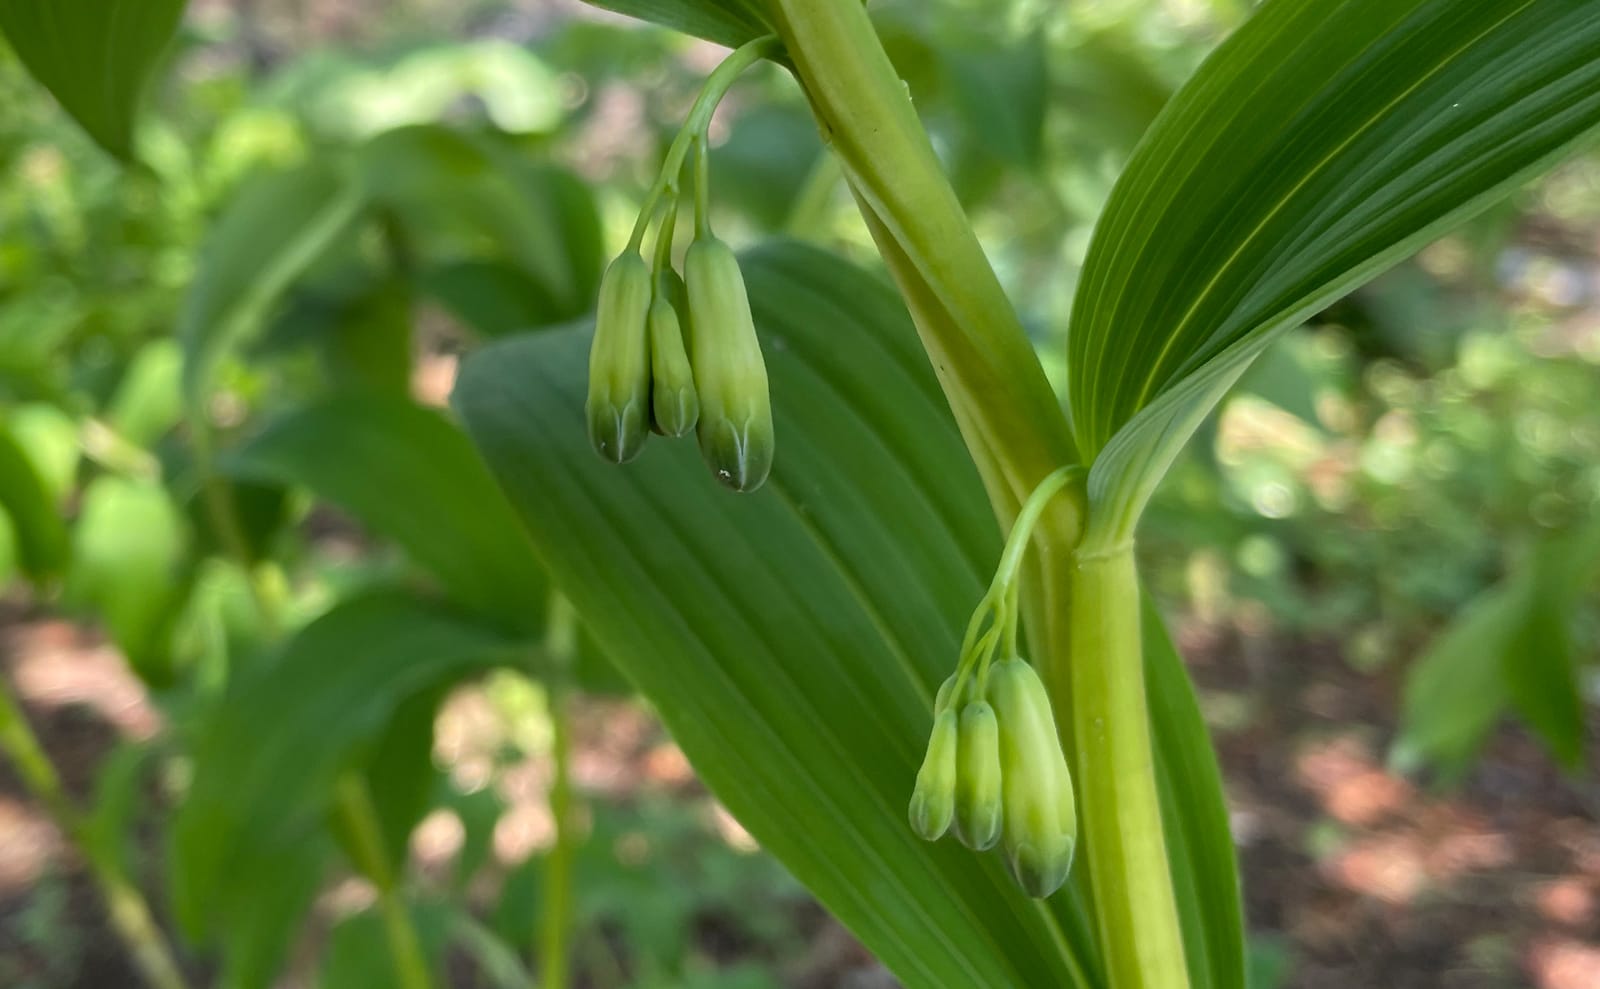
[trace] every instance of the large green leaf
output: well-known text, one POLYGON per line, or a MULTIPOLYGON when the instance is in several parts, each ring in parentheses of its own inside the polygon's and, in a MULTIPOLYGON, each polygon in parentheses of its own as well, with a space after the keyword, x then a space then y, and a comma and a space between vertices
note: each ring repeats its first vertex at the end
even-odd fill
POLYGON ((460 603, 494 616, 507 627, 526 631, 537 627, 546 603, 547 581, 533 557, 519 520, 463 433, 439 413, 397 396, 362 394, 335 397, 296 409, 224 459, 223 470, 237 478, 302 486, 345 510, 378 533, 396 541, 460 603))
POLYGON ((318 160, 289 171, 258 174, 237 193, 211 231, 202 252, 202 263, 185 300, 178 331, 185 352, 184 383, 187 400, 196 405, 204 398, 216 370, 229 350, 258 329, 285 291, 352 225, 364 203, 361 186, 334 163, 318 160))
POLYGON ((29 70, 96 141, 121 159, 133 158, 134 127, 139 104, 165 50, 179 26, 186 0, 0 0, 0 29, 29 70))
POLYGON ((178 918, 192 938, 243 939, 240 927, 268 931, 239 948, 249 959, 229 961, 246 972, 231 982, 242 987, 265 984, 290 923, 303 910, 314 883, 286 883, 286 876, 315 876, 322 821, 329 810, 340 773, 366 767, 395 716, 409 700, 496 665, 512 662, 518 647, 471 618, 396 592, 379 592, 341 604, 287 642, 275 660, 240 678, 206 719, 195 742, 192 784, 172 829, 172 890, 178 918))
POLYGON ((1076 299, 1070 341, 1070 405, 1081 450, 1099 455, 1091 482, 1091 497, 1116 509, 1099 514, 1092 538, 1120 539, 1130 530, 1157 480, 1200 420, 1269 340, 1534 175, 1593 134, 1600 118, 1600 18, 1590 0, 1271 0, 1209 58, 1156 121, 1119 181, 1096 232, 1076 299))
POLYGON ((947 843, 920 843, 905 822, 905 808, 929 727, 932 690, 953 668, 962 625, 981 594, 1001 548, 984 495, 909 319, 886 285, 818 252, 791 246, 765 250, 747 259, 746 275, 768 359, 780 452, 770 483, 755 496, 731 496, 712 481, 692 444, 652 440, 639 460, 620 469, 595 458, 585 437, 582 412, 588 334, 560 331, 497 343, 469 359, 454 398, 470 434, 518 508, 542 558, 604 649, 653 703, 704 778, 742 822, 911 987, 1099 985, 1098 968, 1084 906, 1070 887, 1044 908, 1022 897, 997 862, 947 843))

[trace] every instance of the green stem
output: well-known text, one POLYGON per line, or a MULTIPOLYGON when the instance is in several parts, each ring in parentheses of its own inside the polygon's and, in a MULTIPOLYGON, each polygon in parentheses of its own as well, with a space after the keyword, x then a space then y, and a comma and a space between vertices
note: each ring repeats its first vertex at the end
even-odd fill
POLYGON ((544 651, 551 667, 547 679, 550 716, 552 729, 551 750, 553 777, 549 798, 554 830, 554 843, 547 858, 540 932, 541 986, 545 989, 565 989, 571 978, 569 958, 573 926, 572 872, 575 850, 570 769, 570 727, 566 709, 570 688, 570 669, 576 646, 576 615, 570 603, 558 593, 552 593, 548 607, 544 651))
POLYGON ((708 77, 680 129, 669 148, 659 175, 647 194, 629 241, 629 250, 638 251, 658 203, 676 183, 691 145, 697 139, 707 136, 714 111, 734 82, 749 67, 779 50, 776 36, 767 35, 749 42, 733 51, 708 77))
POLYGON ((397 875, 391 866, 375 807, 365 780, 353 771, 342 776, 336 784, 334 810, 351 842, 350 855, 358 870, 377 886, 380 906, 399 989, 431 989, 433 981, 422 945, 397 875))
MULTIPOLYGON (((825 138, 838 156, 867 226, 905 299, 1002 527, 1009 527, 1030 493, 1054 470, 1079 461, 1070 426, 1006 297, 947 181, 906 91, 858 0, 771 0, 769 9, 825 138)), ((1117 561, 1074 561, 1088 511, 1086 492, 1055 500, 1039 519, 1020 598, 1035 659, 1047 684, 1060 733, 1079 773, 1090 875, 1078 885, 1095 893, 1102 946, 1116 989, 1171 989, 1188 985, 1151 762, 1138 623, 1138 590, 1131 553, 1117 561)))
POLYGON ((202 503, 223 551, 242 570, 265 632, 269 638, 280 628, 284 603, 281 584, 254 563, 237 507, 232 486, 215 468, 214 444, 210 426, 199 409, 192 409, 189 416, 193 447, 200 478, 202 503))
POLYGON ((693 143, 695 160, 694 165, 694 182, 695 222, 696 236, 700 238, 710 238, 712 234, 710 208, 710 175, 709 142, 705 136, 698 136, 693 143))
POLYGON ((824 136, 838 156, 871 231, 907 303, 1003 525, 1007 526, 1029 493, 1054 469, 1078 461, 1066 420, 1017 317, 974 234, 910 100, 859 0, 773 0, 770 8, 824 136))
POLYGON ((1094 889, 1099 933, 1110 983, 1118 989, 1182 989, 1189 984, 1156 787, 1150 723, 1146 699, 1140 618, 1140 591, 1132 545, 1126 542, 1105 554, 1079 555, 1073 577, 1073 601, 1078 613, 1093 618, 1071 623, 1072 710, 1080 800, 1084 809, 1085 849, 1094 889))
POLYGON ((106 904, 111 925, 144 979, 153 989, 188 989, 170 948, 141 892, 110 862, 96 852, 88 838, 87 827, 80 813, 68 796, 55 769, 6 683, 0 683, 0 748, 11 759, 23 783, 51 817, 60 831, 74 844, 98 886, 106 904))

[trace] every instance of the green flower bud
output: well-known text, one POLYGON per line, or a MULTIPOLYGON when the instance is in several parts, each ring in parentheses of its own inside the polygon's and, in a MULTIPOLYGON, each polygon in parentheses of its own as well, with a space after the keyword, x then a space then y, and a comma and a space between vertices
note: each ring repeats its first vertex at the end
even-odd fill
POLYGON ((955 710, 948 710, 935 719, 923 763, 918 773, 909 808, 909 819, 914 832, 926 840, 935 841, 947 831, 953 818, 957 775, 958 722, 955 710))
POLYGON ((699 415, 699 401, 676 309, 668 299, 658 293, 651 305, 648 319, 651 354, 652 385, 651 390, 652 424, 657 431, 668 436, 682 436, 694 427, 699 415))
POLYGON ((958 765, 954 826, 956 834, 962 843, 975 850, 984 851, 994 846, 1000 838, 1002 826, 1002 774, 1000 758, 999 727, 994 709, 982 700, 967 704, 959 716, 958 765))
POLYGON ((1004 848, 1013 876, 1029 895, 1043 899, 1060 887, 1069 873, 1077 837, 1077 819, 1071 776, 1058 738, 1048 694, 1036 671, 1024 660, 1012 659, 996 663, 990 670, 987 694, 999 722, 1004 848))
POLYGON ((715 237, 702 236, 689 247, 684 263, 691 331, 692 368, 700 402, 698 436, 703 456, 721 482, 738 491, 753 491, 767 479, 773 461, 775 444, 766 369, 754 328, 744 281, 732 249, 715 237))
POLYGON ((649 266, 637 252, 625 252, 609 266, 600 285, 599 302, 589 368, 590 374, 586 410, 590 440, 597 452, 607 460, 620 464, 635 458, 641 450, 648 433, 651 374, 647 318, 651 303, 651 278, 649 266))

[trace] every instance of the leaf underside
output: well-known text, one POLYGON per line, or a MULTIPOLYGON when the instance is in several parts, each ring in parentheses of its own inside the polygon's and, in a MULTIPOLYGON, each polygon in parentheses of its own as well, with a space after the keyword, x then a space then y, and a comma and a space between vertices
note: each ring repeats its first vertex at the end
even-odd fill
POLYGON ((1151 489, 1200 420, 1274 335, 1293 326, 1590 139, 1600 119, 1600 12, 1591 0, 1275 0, 1266 4, 1212 55, 1157 119, 1121 177, 1095 233, 1076 300, 1069 342, 1070 405, 1081 450, 1098 457, 1090 494, 1117 509, 1109 523, 1129 530, 1151 489))

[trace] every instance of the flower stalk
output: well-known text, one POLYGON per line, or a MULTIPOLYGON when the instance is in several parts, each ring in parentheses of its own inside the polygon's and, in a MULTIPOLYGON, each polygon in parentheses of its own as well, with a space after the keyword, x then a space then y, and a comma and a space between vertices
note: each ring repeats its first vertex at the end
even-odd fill
POLYGON ((96 853, 88 836, 84 818, 67 793, 54 766, 29 725, 21 707, 6 684, 0 682, 0 749, 10 760, 25 786, 51 817, 59 830, 74 844, 103 896, 111 926, 140 974, 152 989, 187 989, 187 985, 164 934, 156 922, 146 899, 117 866, 96 853))

